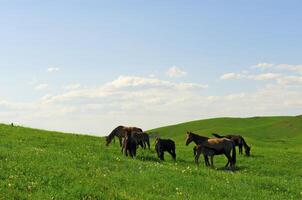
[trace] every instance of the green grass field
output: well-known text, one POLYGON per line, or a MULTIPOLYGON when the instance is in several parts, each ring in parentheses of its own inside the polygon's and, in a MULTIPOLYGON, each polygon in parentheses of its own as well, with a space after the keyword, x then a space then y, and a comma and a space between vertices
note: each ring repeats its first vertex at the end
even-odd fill
POLYGON ((150 131, 157 132, 164 138, 170 138, 176 141, 177 147, 177 163, 166 153, 166 162, 158 163, 152 140, 152 151, 139 149, 137 158, 133 159, 123 156, 117 143, 106 148, 104 138, 51 132, 20 127, 13 127, 5 125, 0 125, 0 199, 37 199, 41 200, 52 199, 143 199, 280 199, 302 199, 302 116, 297 117, 259 117, 243 119, 239 118, 224 118, 196 121, 155 129, 150 131), (185 147, 185 133, 187 129, 202 135, 209 135, 213 132, 242 134, 252 147, 252 157, 238 156, 237 163, 238 169, 234 172, 223 170, 226 160, 225 156, 215 156, 215 169, 204 168, 203 161, 198 169, 194 163, 193 152, 193 144, 185 147))

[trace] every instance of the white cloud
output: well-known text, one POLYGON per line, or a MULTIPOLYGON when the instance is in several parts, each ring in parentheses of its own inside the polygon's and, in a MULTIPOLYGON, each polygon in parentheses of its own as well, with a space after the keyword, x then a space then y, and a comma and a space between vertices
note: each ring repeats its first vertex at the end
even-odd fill
POLYGON ((241 74, 235 73, 231 72, 233 73, 228 73, 224 74, 219 78, 223 80, 235 79, 239 79, 243 76, 241 74))
POLYGON ((77 83, 73 84, 70 84, 63 87, 64 90, 75 90, 80 88, 81 86, 81 84, 75 84, 77 83))
MULTIPOLYGON (((73 132, 92 133, 102 135, 108 134, 114 127, 121 124, 138 126, 147 129, 180 122, 196 119, 213 117, 232 116, 272 115, 293 114, 300 112, 302 104, 302 96, 301 89, 302 85, 302 80, 301 76, 285 76, 284 74, 271 72, 259 73, 248 71, 242 71, 238 73, 229 73, 221 78, 226 80, 231 79, 244 79, 252 81, 261 81, 268 80, 270 84, 254 90, 234 92, 231 91, 226 94, 207 94, 207 85, 198 83, 180 83, 176 81, 168 81, 152 77, 126 76, 120 76, 113 80, 104 84, 97 86, 92 86, 78 87, 76 83, 66 86, 66 90, 61 90, 61 93, 54 95, 48 94, 35 101, 29 102, 11 102, 0 99, 0 121, 11 121, 37 127, 48 129, 54 129, 73 132), (289 84, 293 84, 300 85, 301 87, 288 87, 289 84)), ((45 84, 37 88, 48 88, 47 84, 45 84)), ((215 89, 210 92, 215 93, 215 89)))
POLYGON ((253 80, 256 80, 261 81, 266 80, 277 80, 277 77, 278 79, 281 75, 280 74, 272 73, 261 73, 263 74, 250 75, 246 77, 253 80))
POLYGON ((187 75, 187 72, 186 72, 175 66, 174 66, 170 68, 169 69, 166 73, 168 76, 174 78, 183 77, 187 75))
POLYGON ((270 80, 277 80, 277 78, 281 76, 280 74, 272 73, 265 73, 255 74, 251 74, 247 71, 245 71, 241 73, 233 73, 235 72, 229 73, 224 74, 219 78, 223 80, 242 79, 248 79, 257 81, 270 80))
POLYGON ((262 70, 270 68, 274 66, 275 65, 271 63, 267 63, 263 62, 265 63, 259 63, 252 67, 255 68, 264 69, 262 70))
POLYGON ((49 85, 47 84, 40 84, 36 86, 35 87, 34 89, 38 91, 42 91, 47 90, 49 89, 49 85))
POLYGON ((47 72, 52 73, 59 72, 60 70, 60 68, 56 67, 51 67, 47 69, 47 72))
POLYGON ((285 71, 290 72, 302 74, 302 65, 300 64, 296 65, 292 64, 280 64, 264 63, 259 63, 252 67, 253 69, 257 68, 263 70, 281 71, 285 71))

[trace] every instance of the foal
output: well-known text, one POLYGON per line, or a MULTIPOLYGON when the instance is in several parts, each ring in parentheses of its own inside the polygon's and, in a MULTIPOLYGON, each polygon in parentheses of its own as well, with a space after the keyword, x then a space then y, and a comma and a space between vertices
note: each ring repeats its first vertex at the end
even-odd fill
POLYGON ((165 140, 163 139, 157 138, 155 148, 158 156, 160 160, 164 161, 164 152, 166 151, 171 155, 174 160, 176 160, 175 143, 175 142, 169 139, 165 140))

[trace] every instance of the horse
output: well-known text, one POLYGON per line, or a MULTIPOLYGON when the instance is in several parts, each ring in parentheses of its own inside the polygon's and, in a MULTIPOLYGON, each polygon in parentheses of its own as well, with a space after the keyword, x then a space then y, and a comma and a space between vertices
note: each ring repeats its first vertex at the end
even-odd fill
MULTIPOLYGON (((134 139, 135 139, 137 146, 141 146, 142 149, 146 149, 146 142, 149 146, 149 150, 150 148, 150 144, 148 136, 148 134, 141 132, 135 132, 131 133, 131 134, 134 139)), ((122 154, 125 148, 125 143, 123 142, 121 153, 122 151, 122 154)), ((126 138, 125 136, 124 141, 126 138)), ((128 132, 127 134, 129 134, 128 132)))
POLYGON ((213 167, 214 166, 213 159, 215 155, 220 155, 224 154, 227 158, 228 162, 225 167, 229 167, 229 163, 233 168, 235 166, 236 162, 236 151, 234 142, 232 140, 225 138, 216 138, 210 139, 210 138, 198 135, 191 132, 187 132, 187 136, 186 143, 187 147, 191 142, 193 142, 198 146, 193 150, 196 150, 195 159, 195 163, 198 164, 199 162, 199 158, 201 153, 203 153, 205 157, 206 164, 208 167, 208 156, 212 157, 211 158, 211 167, 213 167), (231 154, 232 151, 232 156, 231 154))
POLYGON ((156 141, 155 147, 158 157, 160 160, 164 161, 164 152, 166 151, 172 156, 173 160, 176 160, 176 154, 175 149, 176 149, 174 141, 169 139, 163 139, 157 138, 156 141))
POLYGON ((137 141, 135 137, 134 133, 127 133, 125 137, 123 143, 123 147, 122 152, 123 154, 123 149, 125 149, 125 155, 128 156, 128 152, 132 158, 136 156, 137 146, 137 141))
MULTIPOLYGON (((216 153, 216 151, 212 149, 206 147, 202 145, 198 145, 196 146, 195 146, 193 150, 194 150, 194 156, 199 155, 202 153, 203 154, 204 154, 205 161, 205 165, 208 167, 213 166, 213 158, 212 160, 211 158, 211 162, 212 164, 210 164, 208 157, 209 155, 212 159, 212 155, 213 157, 216 153)), ((198 166, 199 165, 198 161, 199 160, 195 158, 195 162, 198 166)))
POLYGON ((150 150, 150 140, 149 135, 145 132, 137 132, 135 135, 135 136, 138 141, 138 142, 143 149, 146 149, 147 145, 149 150, 150 150))
POLYGON ((222 136, 218 134, 213 133, 212 135, 218 138, 227 138, 233 141, 234 141, 235 145, 239 147, 239 154, 243 155, 242 154, 243 147, 244 147, 246 156, 250 157, 250 153, 251 147, 247 145, 246 141, 245 140, 242 136, 238 135, 230 135, 222 136))
POLYGON ((132 127, 119 126, 113 130, 106 138, 106 146, 110 146, 109 145, 115 137, 118 137, 119 139, 120 145, 122 148, 123 142, 122 144, 123 137, 124 139, 127 133, 138 132, 142 132, 144 131, 140 128, 134 127, 132 127))

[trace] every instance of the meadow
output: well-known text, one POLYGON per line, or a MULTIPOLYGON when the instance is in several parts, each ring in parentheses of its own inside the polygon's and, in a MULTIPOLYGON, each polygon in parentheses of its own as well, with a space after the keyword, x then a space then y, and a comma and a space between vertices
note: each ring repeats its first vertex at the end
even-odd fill
POLYGON ((11 199, 81 199, 85 200, 94 199, 127 199, 131 200, 152 199, 278 199, 302 199, 302 116, 288 117, 221 118, 196 121, 149 130, 149 132, 156 132, 163 138, 170 138, 176 141, 177 160, 175 163, 167 153, 165 162, 159 162, 154 149, 154 140, 151 141, 152 150, 145 150, 139 149, 137 157, 132 159, 121 154, 118 142, 107 147, 105 147, 105 138, 81 135, 60 133, 15 126, 0 124, 0 199, 6 200, 11 199), (199 168, 195 165, 193 155, 193 144, 185 147, 185 132, 189 130, 201 135, 210 136, 212 132, 240 134, 245 137, 248 144, 252 146, 251 157, 237 154, 237 167, 235 171, 223 170, 227 159, 223 156, 215 156, 215 169, 205 168, 202 158, 199 168))

